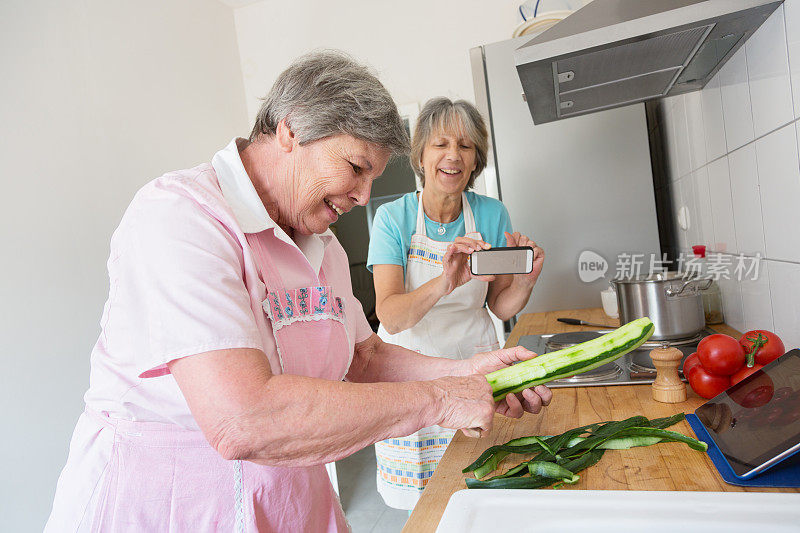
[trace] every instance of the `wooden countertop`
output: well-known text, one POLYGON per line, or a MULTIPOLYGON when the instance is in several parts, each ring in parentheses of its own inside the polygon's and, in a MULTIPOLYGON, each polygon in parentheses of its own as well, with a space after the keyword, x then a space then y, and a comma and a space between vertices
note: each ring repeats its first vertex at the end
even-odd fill
MULTIPOLYGON (((403 530, 413 533, 435 531, 450 497, 454 492, 466 488, 461 470, 477 458, 486 448, 522 436, 559 434, 573 427, 611 419, 620 420, 640 414, 649 418, 666 417, 678 412, 691 413, 705 401, 689 389, 689 398, 684 403, 666 404, 654 401, 651 396, 651 386, 644 385, 562 388, 553 389, 552 404, 538 415, 526 414, 520 419, 512 419, 496 415, 492 432, 482 439, 467 438, 459 431, 448 448, 403 530)), ((663 443, 654 446, 607 452, 597 465, 582 472, 580 481, 575 486, 566 486, 560 490, 600 489, 609 490, 659 490, 791 492, 800 493, 800 489, 745 488, 729 485, 722 480, 707 455, 677 443, 663 443)), ((524 314, 509 335, 506 347, 515 346, 521 336, 526 335, 597 329, 588 327, 570 326, 556 321, 557 317, 577 318, 601 324, 618 325, 618 320, 608 318, 601 308, 524 314)), ((519 463, 521 457, 512 455, 501 462, 499 469, 504 470, 519 463)), ((683 421, 671 429, 694 437, 687 422, 683 421)), ((714 326, 716 331, 738 337, 741 333, 725 325, 714 326)))

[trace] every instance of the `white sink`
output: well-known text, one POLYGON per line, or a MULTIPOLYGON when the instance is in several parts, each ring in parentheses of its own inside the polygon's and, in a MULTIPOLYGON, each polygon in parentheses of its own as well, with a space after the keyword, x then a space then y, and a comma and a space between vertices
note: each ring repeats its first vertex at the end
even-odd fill
POLYGON ((716 492, 650 491, 532 490, 510 490, 467 489, 456 492, 451 497, 436 532, 441 533, 490 532, 538 532, 578 531, 596 533, 608 532, 685 533, 700 531, 707 533, 800 532, 800 493, 716 492))

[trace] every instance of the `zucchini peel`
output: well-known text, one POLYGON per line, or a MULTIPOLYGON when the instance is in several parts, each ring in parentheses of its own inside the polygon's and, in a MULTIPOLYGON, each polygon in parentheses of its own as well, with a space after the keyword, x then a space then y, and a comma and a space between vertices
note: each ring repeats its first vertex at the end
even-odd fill
POLYGON ((706 443, 667 429, 685 418, 683 412, 669 417, 649 420, 642 416, 634 416, 622 421, 611 421, 574 428, 556 436, 532 436, 515 439, 503 445, 490 447, 472 464, 465 468, 463 472, 474 472, 475 478, 465 479, 468 488, 504 489, 509 488, 542 488, 556 483, 556 488, 564 484, 575 484, 580 478, 578 472, 597 463, 607 450, 622 450, 664 442, 681 442, 698 451, 707 452, 706 443), (496 468, 501 460, 510 453, 535 453, 536 455, 501 474, 485 479, 480 479, 496 468))

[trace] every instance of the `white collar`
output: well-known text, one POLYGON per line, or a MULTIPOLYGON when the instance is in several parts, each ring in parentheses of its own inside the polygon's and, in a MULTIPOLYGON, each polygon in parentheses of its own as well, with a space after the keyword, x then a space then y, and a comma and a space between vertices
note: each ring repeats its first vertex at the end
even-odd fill
POLYGON ((296 235, 296 241, 292 240, 271 218, 258 195, 250 178, 246 172, 239 153, 239 144, 244 144, 247 140, 234 138, 226 147, 215 154, 211 163, 216 173, 223 196, 233 212, 235 218, 244 233, 258 233, 272 228, 275 236, 288 244, 297 248, 304 254, 317 273, 320 269, 325 248, 334 236, 329 227, 323 234, 296 235))

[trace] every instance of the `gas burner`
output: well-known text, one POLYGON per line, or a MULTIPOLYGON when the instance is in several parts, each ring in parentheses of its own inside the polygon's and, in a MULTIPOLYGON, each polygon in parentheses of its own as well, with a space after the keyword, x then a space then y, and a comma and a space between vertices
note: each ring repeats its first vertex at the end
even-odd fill
POLYGON ((655 340, 651 339, 641 345, 639 349, 653 349, 665 346, 669 347, 677 347, 693 345, 697 345, 701 339, 708 335, 705 331, 691 337, 682 339, 660 340, 655 340))
POLYGON ((595 331, 575 331, 573 332, 569 332, 554 334, 546 341, 546 351, 549 352, 558 350, 570 347, 580 343, 595 339, 603 335, 602 333, 595 331))
POLYGON ((631 362, 629 366, 630 371, 636 373, 650 373, 655 374, 656 370, 654 366, 643 366, 635 362, 631 362))

